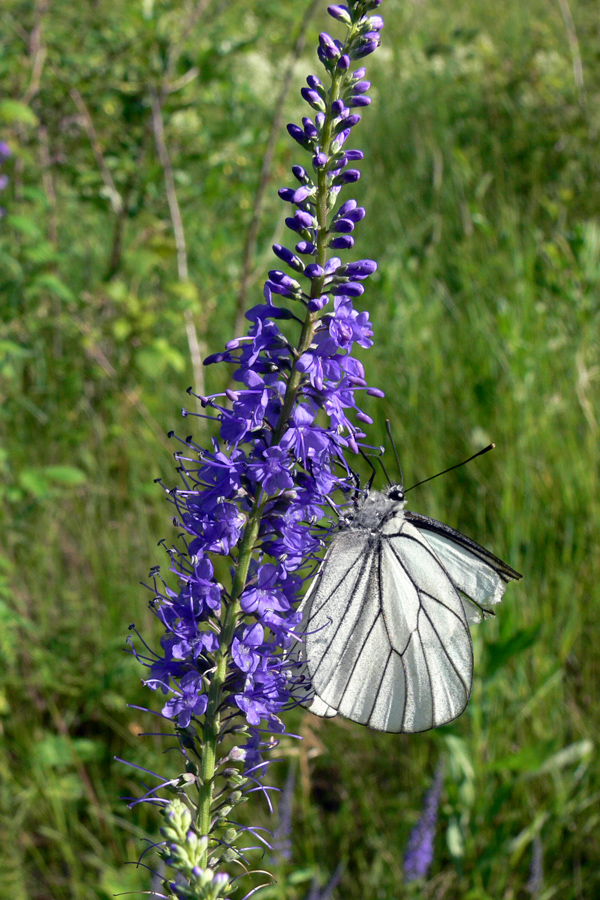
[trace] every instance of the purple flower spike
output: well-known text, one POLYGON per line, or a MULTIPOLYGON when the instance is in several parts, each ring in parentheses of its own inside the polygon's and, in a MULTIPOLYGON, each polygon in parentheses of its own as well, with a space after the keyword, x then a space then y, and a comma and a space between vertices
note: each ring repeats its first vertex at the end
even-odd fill
POLYGON ((11 155, 11 151, 8 145, 5 141, 0 141, 0 161, 9 158, 11 155))
POLYGON ((439 802, 443 785, 443 768, 440 763, 437 768, 432 785, 425 795, 423 803, 423 813, 410 834, 404 858, 404 876, 406 883, 426 876, 433 861, 433 847, 439 802))
MULTIPOLYGON (((162 697, 163 716, 173 720, 183 761, 182 775, 164 780, 170 791, 183 797, 166 805, 161 853, 169 869, 164 878, 166 890, 179 898, 225 900, 231 887, 227 867, 246 863, 245 833, 254 834, 253 826, 240 826, 230 810, 263 786, 267 758, 285 728, 282 715, 307 692, 293 651, 302 621, 298 602, 320 562, 329 533, 337 528, 331 511, 355 495, 352 462, 344 454, 361 452, 371 418, 358 406, 359 390, 378 398, 383 392, 368 387, 363 365, 355 353, 372 345, 372 325, 362 300, 365 280, 377 270, 372 259, 344 260, 336 253, 354 247, 353 229, 366 213, 354 200, 343 197, 344 186, 357 181, 361 173, 347 165, 363 158, 360 150, 343 148, 362 117, 350 108, 369 105, 364 67, 351 72, 351 60, 371 52, 379 41, 380 17, 369 15, 379 0, 349 0, 329 7, 332 18, 346 27, 343 41, 321 33, 317 52, 325 75, 309 75, 300 94, 315 113, 287 126, 289 135, 307 155, 292 167, 295 187, 281 187, 279 197, 293 207, 285 225, 298 236, 294 250, 275 242, 272 252, 287 270, 270 269, 262 293, 244 314, 248 329, 204 361, 231 367, 219 380, 231 386, 213 395, 196 397, 203 419, 211 419, 212 442, 201 448, 190 435, 175 454, 182 484, 166 489, 180 541, 168 549, 168 579, 155 566, 150 574, 151 607, 164 630, 157 650, 132 651, 147 670, 146 685, 162 697)), ((158 792, 149 791, 144 802, 167 803, 158 792)), ((0 142, 0 161, 9 155, 8 147, 0 142)))

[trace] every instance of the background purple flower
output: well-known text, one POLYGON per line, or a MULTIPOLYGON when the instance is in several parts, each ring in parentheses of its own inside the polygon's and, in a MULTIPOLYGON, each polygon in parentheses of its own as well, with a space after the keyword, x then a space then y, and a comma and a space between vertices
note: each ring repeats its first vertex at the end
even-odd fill
POLYGON ((443 783, 443 766, 440 762, 437 767, 432 785, 426 793, 423 802, 423 810, 420 818, 410 833, 404 857, 404 876, 406 883, 426 876, 433 861, 435 832, 438 810, 443 783))

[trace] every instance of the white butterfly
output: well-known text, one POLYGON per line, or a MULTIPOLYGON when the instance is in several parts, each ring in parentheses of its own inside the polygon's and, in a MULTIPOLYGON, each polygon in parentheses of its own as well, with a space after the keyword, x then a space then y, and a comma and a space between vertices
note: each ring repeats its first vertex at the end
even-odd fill
POLYGON ((319 717, 342 716, 380 731, 412 733, 425 731, 452 721, 464 711, 470 696, 473 673, 473 651, 468 622, 479 622, 501 599, 508 581, 523 577, 476 542, 443 523, 405 509, 404 490, 394 484, 382 493, 372 490, 360 504, 351 522, 333 537, 318 573, 300 607, 303 617, 298 632, 303 637, 296 649, 311 690, 304 704, 319 717))

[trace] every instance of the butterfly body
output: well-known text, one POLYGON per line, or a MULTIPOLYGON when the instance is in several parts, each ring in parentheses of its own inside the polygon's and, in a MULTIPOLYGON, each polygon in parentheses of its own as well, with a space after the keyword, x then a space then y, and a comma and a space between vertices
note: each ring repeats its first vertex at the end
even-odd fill
POLYGON ((332 716, 337 713, 376 730, 411 733, 428 730, 457 718, 468 704, 473 676, 473 653, 468 621, 479 621, 500 598, 508 581, 521 576, 466 536, 437 521, 405 509, 403 489, 394 485, 382 493, 371 491, 361 502, 351 520, 334 536, 317 575, 301 605, 303 642, 300 654, 312 690, 306 705, 317 715, 332 716))

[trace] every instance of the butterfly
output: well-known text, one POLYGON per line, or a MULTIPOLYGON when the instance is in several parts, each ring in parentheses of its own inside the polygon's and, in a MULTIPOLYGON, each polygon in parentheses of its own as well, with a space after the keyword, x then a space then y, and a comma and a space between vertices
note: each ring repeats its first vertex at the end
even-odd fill
POLYGON ((422 732, 452 721, 465 710, 470 696, 473 676, 473 652, 469 623, 481 621, 501 599, 508 582, 523 576, 470 538, 437 520, 406 509, 402 485, 390 485, 384 492, 370 491, 358 504, 354 516, 334 535, 320 568, 301 605, 302 620, 297 632, 303 636, 296 649, 304 681, 311 685, 302 703, 321 717, 341 716, 380 731, 411 733, 422 732))

